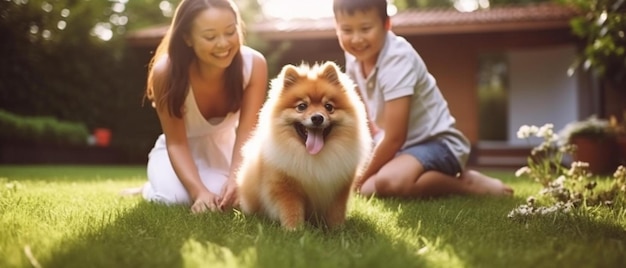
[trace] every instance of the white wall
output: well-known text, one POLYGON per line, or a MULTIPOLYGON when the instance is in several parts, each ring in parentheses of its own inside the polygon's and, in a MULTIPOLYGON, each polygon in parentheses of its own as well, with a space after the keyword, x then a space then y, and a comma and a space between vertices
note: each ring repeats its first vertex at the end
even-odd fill
MULTIPOLYGON (((509 116, 508 139, 509 144, 516 145, 527 144, 527 141, 518 139, 515 134, 521 125, 534 125, 541 126, 548 122, 554 124, 555 131, 559 131, 566 124, 577 119, 578 111, 578 98, 577 93, 579 89, 575 76, 569 77, 566 71, 574 59, 576 51, 574 46, 558 46, 560 47, 542 48, 538 49, 509 51, 507 55, 509 62, 509 116)), ((536 139, 534 143, 540 142, 536 139)))

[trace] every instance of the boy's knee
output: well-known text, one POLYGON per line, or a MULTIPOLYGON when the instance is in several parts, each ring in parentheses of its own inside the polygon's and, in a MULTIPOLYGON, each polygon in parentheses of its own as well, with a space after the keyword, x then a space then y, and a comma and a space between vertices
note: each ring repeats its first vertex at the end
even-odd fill
POLYGON ((376 193, 382 196, 397 196, 402 194, 404 188, 400 182, 392 180, 391 178, 383 177, 380 177, 376 178, 375 183, 376 193))

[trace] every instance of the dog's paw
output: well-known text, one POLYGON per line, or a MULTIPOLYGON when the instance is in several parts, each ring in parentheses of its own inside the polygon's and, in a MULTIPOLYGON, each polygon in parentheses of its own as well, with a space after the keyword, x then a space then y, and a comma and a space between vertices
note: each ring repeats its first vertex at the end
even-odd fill
POLYGON ((296 219, 293 218, 289 219, 285 219, 281 220, 281 225, 285 230, 292 231, 296 231, 302 229, 304 224, 304 221, 300 219, 296 219))

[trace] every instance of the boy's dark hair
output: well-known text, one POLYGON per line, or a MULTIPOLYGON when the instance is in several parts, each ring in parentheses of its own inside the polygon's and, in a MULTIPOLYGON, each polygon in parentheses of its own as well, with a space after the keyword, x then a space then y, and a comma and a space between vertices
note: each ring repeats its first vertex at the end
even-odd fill
POLYGON ((387 11, 387 0, 333 0, 333 11, 335 15, 339 13, 346 13, 349 15, 353 15, 357 11, 366 11, 371 9, 375 9, 384 23, 386 23, 389 18, 387 11))

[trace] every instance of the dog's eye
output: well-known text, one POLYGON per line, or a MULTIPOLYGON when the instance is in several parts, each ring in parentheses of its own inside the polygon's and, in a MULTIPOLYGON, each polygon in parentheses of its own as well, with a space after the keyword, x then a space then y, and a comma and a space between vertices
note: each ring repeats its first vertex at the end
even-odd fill
POLYGON ((334 110, 334 106, 332 104, 328 103, 324 105, 325 109, 329 112, 333 112, 334 110))
POLYGON ((307 109, 307 107, 308 107, 306 103, 301 103, 297 105, 296 108, 297 111, 301 112, 307 109))

